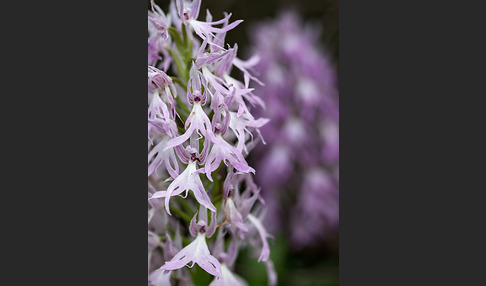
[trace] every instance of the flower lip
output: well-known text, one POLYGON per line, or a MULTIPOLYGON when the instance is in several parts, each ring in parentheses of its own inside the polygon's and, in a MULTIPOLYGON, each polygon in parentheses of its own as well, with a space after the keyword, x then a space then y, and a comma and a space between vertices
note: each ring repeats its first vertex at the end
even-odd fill
POLYGON ((204 94, 200 94, 202 93, 197 90, 196 91, 188 96, 189 102, 191 104, 200 103, 201 105, 205 105, 207 96, 204 94))
POLYGON ((185 148, 188 154, 189 153, 190 155, 190 159, 193 161, 199 160, 199 157, 198 150, 197 150, 190 145, 189 145, 185 148))
POLYGON ((223 129, 223 127, 221 123, 216 123, 214 126, 214 132, 215 134, 219 134, 222 133, 223 129))
POLYGON ((225 103, 222 103, 218 105, 218 106, 213 117, 213 121, 212 125, 213 127, 213 131, 215 135, 219 134, 221 136, 225 134, 227 130, 229 121, 228 110, 228 109, 225 103), (224 116, 222 115, 225 114, 224 116))
POLYGON ((196 213, 191 220, 189 230, 192 236, 196 237, 198 234, 202 234, 206 236, 206 237, 210 237, 214 234, 216 227, 216 221, 215 212, 211 211, 213 213, 210 221, 208 221, 207 213, 207 208, 201 206, 199 212, 196 213), (196 224, 196 217, 198 217, 198 221, 196 224))
POLYGON ((187 21, 188 21, 190 17, 189 18, 189 13, 186 11, 191 9, 185 9, 184 14, 183 12, 184 20, 187 21))

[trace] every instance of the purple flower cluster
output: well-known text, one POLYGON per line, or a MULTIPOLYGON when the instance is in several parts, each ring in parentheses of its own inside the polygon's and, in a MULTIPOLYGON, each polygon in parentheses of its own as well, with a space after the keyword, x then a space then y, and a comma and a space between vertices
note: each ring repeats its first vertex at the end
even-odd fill
POLYGON ((261 23, 254 31, 252 40, 254 49, 263 59, 255 66, 266 86, 256 87, 267 107, 264 111, 265 116, 272 120, 260 130, 265 136, 267 145, 256 147, 252 155, 259 173, 255 175, 257 183, 261 185, 268 209, 267 219, 272 231, 287 231, 293 245, 298 249, 318 242, 331 232, 337 233, 339 222, 338 212, 339 188, 338 166, 339 162, 339 113, 337 76, 334 68, 319 45, 319 34, 313 26, 304 26, 296 13, 287 12, 282 14, 276 19, 261 23))
POLYGON ((249 86, 252 81, 262 84, 249 72, 258 61, 255 56, 244 62, 236 56, 238 47, 224 44, 225 34, 243 21, 228 22, 232 14, 226 14, 222 20, 214 21, 208 10, 205 21, 198 21, 200 1, 187 2, 181 0, 171 1, 168 14, 152 1, 151 9, 148 13, 148 276, 150 285, 193 285, 192 276, 194 263, 214 277, 210 285, 246 285, 245 281, 234 273, 234 264, 240 248, 247 247, 253 249, 258 260, 266 264, 269 275, 269 284, 274 286, 276 277, 269 256, 269 247, 267 239, 271 236, 262 225, 264 210, 260 189, 253 181, 254 169, 249 166, 245 158, 254 144, 253 137, 260 138, 259 130, 268 120, 263 118, 255 119, 250 110, 256 105, 263 106, 263 102, 249 86), (230 72, 234 66, 243 73, 243 81, 234 78, 230 72))

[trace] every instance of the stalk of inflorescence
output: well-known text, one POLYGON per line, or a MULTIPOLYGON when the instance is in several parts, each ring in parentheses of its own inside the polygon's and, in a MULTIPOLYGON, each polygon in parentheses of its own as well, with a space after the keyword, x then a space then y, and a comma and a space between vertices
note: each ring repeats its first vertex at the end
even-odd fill
POLYGON ((195 276, 195 265, 212 278, 210 285, 247 285, 235 272, 234 265, 240 249, 250 248, 259 262, 264 262, 269 276, 268 283, 273 286, 277 281, 269 255, 268 234, 261 222, 264 214, 264 202, 260 194, 260 189, 253 181, 254 169, 248 165, 245 157, 261 137, 259 130, 268 120, 264 118, 255 119, 251 111, 254 105, 265 106, 249 85, 250 81, 261 82, 251 74, 251 69, 259 61, 257 56, 244 61, 237 57, 237 46, 224 45, 225 34, 243 21, 228 22, 232 14, 226 14, 222 20, 212 22, 212 16, 207 10, 206 21, 197 20, 201 1, 185 2, 179 0, 170 4, 170 13, 165 13, 152 1, 152 8, 148 15, 149 36, 148 41, 148 111, 149 239, 149 284, 154 285, 170 285, 177 281, 178 285, 190 285, 195 276), (233 77, 230 72, 234 66, 243 73, 243 82, 233 77))

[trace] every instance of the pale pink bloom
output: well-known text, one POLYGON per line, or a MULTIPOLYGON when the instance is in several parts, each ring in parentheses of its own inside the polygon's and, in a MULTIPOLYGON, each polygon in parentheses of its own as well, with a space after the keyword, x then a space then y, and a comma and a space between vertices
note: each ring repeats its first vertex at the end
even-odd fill
POLYGON ((170 140, 167 144, 166 149, 168 149, 180 145, 190 138, 193 133, 195 132, 202 135, 206 138, 209 136, 214 136, 211 126, 210 120, 199 102, 194 102, 194 104, 191 113, 187 119, 185 123, 185 127, 186 131, 185 133, 177 137, 170 140))
POLYGON ((269 257, 270 251, 269 246, 267 240, 268 237, 272 237, 266 231, 259 219, 252 215, 253 214, 248 214, 248 218, 253 225, 254 225, 257 230, 261 240, 262 244, 262 248, 261 253, 258 259, 259 263, 261 261, 267 261, 269 257))
POLYGON ((232 272, 226 265, 227 264, 221 264, 221 271, 222 275, 221 278, 214 278, 212 282, 208 285, 211 286, 247 286, 248 284, 240 277, 232 272))
POLYGON ((250 167, 239 150, 228 143, 222 138, 220 134, 217 134, 213 139, 213 146, 207 158, 204 170, 209 180, 212 181, 211 173, 217 169, 222 161, 227 166, 229 166, 228 162, 236 169, 241 172, 246 173, 250 172, 254 173, 256 171, 250 167))
POLYGON ((206 235, 207 238, 211 237, 214 233, 216 229, 216 213, 213 212, 211 216, 211 221, 208 225, 207 210, 208 209, 201 205, 198 212, 194 215, 190 223, 189 229, 190 233, 193 237, 197 237, 198 233, 202 233, 206 235), (198 216, 198 221, 196 224, 196 216, 198 216))
POLYGON ((210 45, 218 46, 216 47, 220 48, 224 48, 220 46, 221 40, 217 38, 217 44, 214 40, 216 34, 225 33, 230 30, 236 27, 240 23, 244 20, 238 20, 228 25, 223 26, 222 28, 217 28, 213 26, 222 24, 227 23, 232 14, 231 13, 221 20, 212 22, 208 22, 198 21, 197 18, 199 14, 200 5, 200 1, 196 0, 192 2, 190 7, 185 7, 185 4, 183 0, 177 0, 176 2, 177 8, 179 13, 178 14, 183 23, 187 23, 193 29, 195 33, 210 45))
MULTIPOLYGON (((260 118, 256 120, 254 118, 251 114, 245 113, 238 117, 236 113, 232 112, 229 112, 230 116, 229 127, 234 133, 238 140, 237 146, 236 148, 241 152, 245 151, 247 154, 248 152, 246 145, 246 132, 252 138, 254 137, 248 128, 255 128, 258 134, 259 132, 258 128, 260 128, 270 120, 265 118, 260 118)), ((260 133, 260 137, 262 138, 260 133)))
POLYGON ((171 177, 175 179, 179 176, 179 164, 176 158, 175 154, 174 149, 169 149, 165 150, 166 143, 170 139, 167 137, 165 137, 149 152, 148 157, 149 166, 148 167, 148 177, 159 168, 163 164, 171 177), (152 161, 150 164, 151 159, 152 161))
POLYGON ((167 270, 174 270, 179 269, 185 266, 191 262, 193 263, 187 267, 193 267, 196 262, 202 269, 213 275, 217 277, 222 277, 221 271, 221 267, 219 261, 214 257, 210 253, 206 242, 206 238, 204 233, 199 233, 195 239, 195 240, 185 247, 178 253, 174 257, 171 261, 165 263, 160 269, 167 270))
POLYGON ((248 230, 247 226, 244 224, 242 215, 241 214, 237 209, 232 198, 228 198, 225 202, 225 213, 227 218, 229 222, 237 228, 244 232, 247 232, 248 230))
POLYGON ((149 278, 150 286, 171 286, 170 279, 170 278, 172 271, 165 271, 161 269, 158 269, 149 274, 149 278))
POLYGON ((159 198, 165 197, 165 209, 170 216, 171 214, 169 207, 169 201, 172 196, 179 195, 185 191, 187 193, 182 197, 186 197, 189 190, 192 191, 197 201, 202 205, 209 209, 213 212, 216 212, 216 209, 210 199, 204 188, 198 173, 196 173, 196 161, 191 160, 186 168, 169 186, 166 191, 159 191, 154 194, 150 199, 159 198))

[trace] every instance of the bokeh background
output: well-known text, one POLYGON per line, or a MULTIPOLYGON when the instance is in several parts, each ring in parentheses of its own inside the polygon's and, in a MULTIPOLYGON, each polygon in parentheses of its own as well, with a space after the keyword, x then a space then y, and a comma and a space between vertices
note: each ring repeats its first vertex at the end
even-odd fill
MULTIPOLYGON (((335 63, 337 68, 339 56, 339 13, 338 0, 237 0, 202 0, 200 15, 205 15, 206 9, 209 9, 215 19, 223 15, 223 12, 233 13, 232 20, 243 19, 244 21, 241 26, 228 33, 226 37, 226 41, 232 44, 237 43, 244 55, 248 53, 251 30, 252 26, 265 20, 274 19, 284 10, 293 10, 298 12, 305 22, 312 23, 316 29, 321 29, 321 42, 326 48, 327 52, 335 63)), ((159 2, 168 2, 159 0, 159 2)))
MULTIPOLYGON (((285 11, 294 11, 303 23, 318 35, 315 49, 324 56, 337 76, 339 63, 339 33, 338 0, 301 0, 297 1, 283 0, 202 0, 199 18, 204 19, 207 8, 212 13, 214 21, 222 18, 224 12, 233 13, 230 22, 240 19, 245 21, 226 34, 226 42, 232 46, 238 43, 238 57, 244 60, 248 59, 254 52, 256 46, 255 35, 262 23, 268 23, 278 18, 285 11)), ((295 210, 289 207, 288 212, 280 212, 280 223, 268 226, 275 238, 270 240, 271 252, 271 257, 278 275, 278 285, 308 286, 313 285, 338 285, 339 260, 338 227, 331 230, 327 230, 322 237, 305 247, 296 247, 291 242, 291 231, 305 231, 305 227, 297 230, 290 221, 295 210)), ((258 263, 251 254, 243 250, 240 254, 236 263, 236 272, 241 276, 251 285, 267 285, 267 272, 263 263, 258 263)), ((263 149, 256 150, 250 153, 248 160, 251 166, 257 166, 263 154, 267 152, 272 148, 271 144, 263 149)), ((292 201, 296 195, 289 192, 289 188, 280 188, 280 193, 288 197, 282 201, 292 201)), ((170 1, 164 0, 157 0, 156 2, 165 12, 170 1)), ((259 185, 265 185, 264 178, 257 176, 256 180, 259 185)), ((300 167, 299 174, 292 174, 296 176, 301 176, 307 172, 300 167)), ((310 122, 310 125, 319 125, 321 122, 310 122)), ((318 222, 316 228, 323 227, 318 222)), ((266 222, 272 224, 272 218, 266 222)), ((262 187, 262 193, 267 192, 262 187)), ((306 228, 313 228, 309 224, 306 228)), ((266 96, 261 96, 264 101, 266 96)), ((201 281, 202 285, 207 282, 201 281)))

